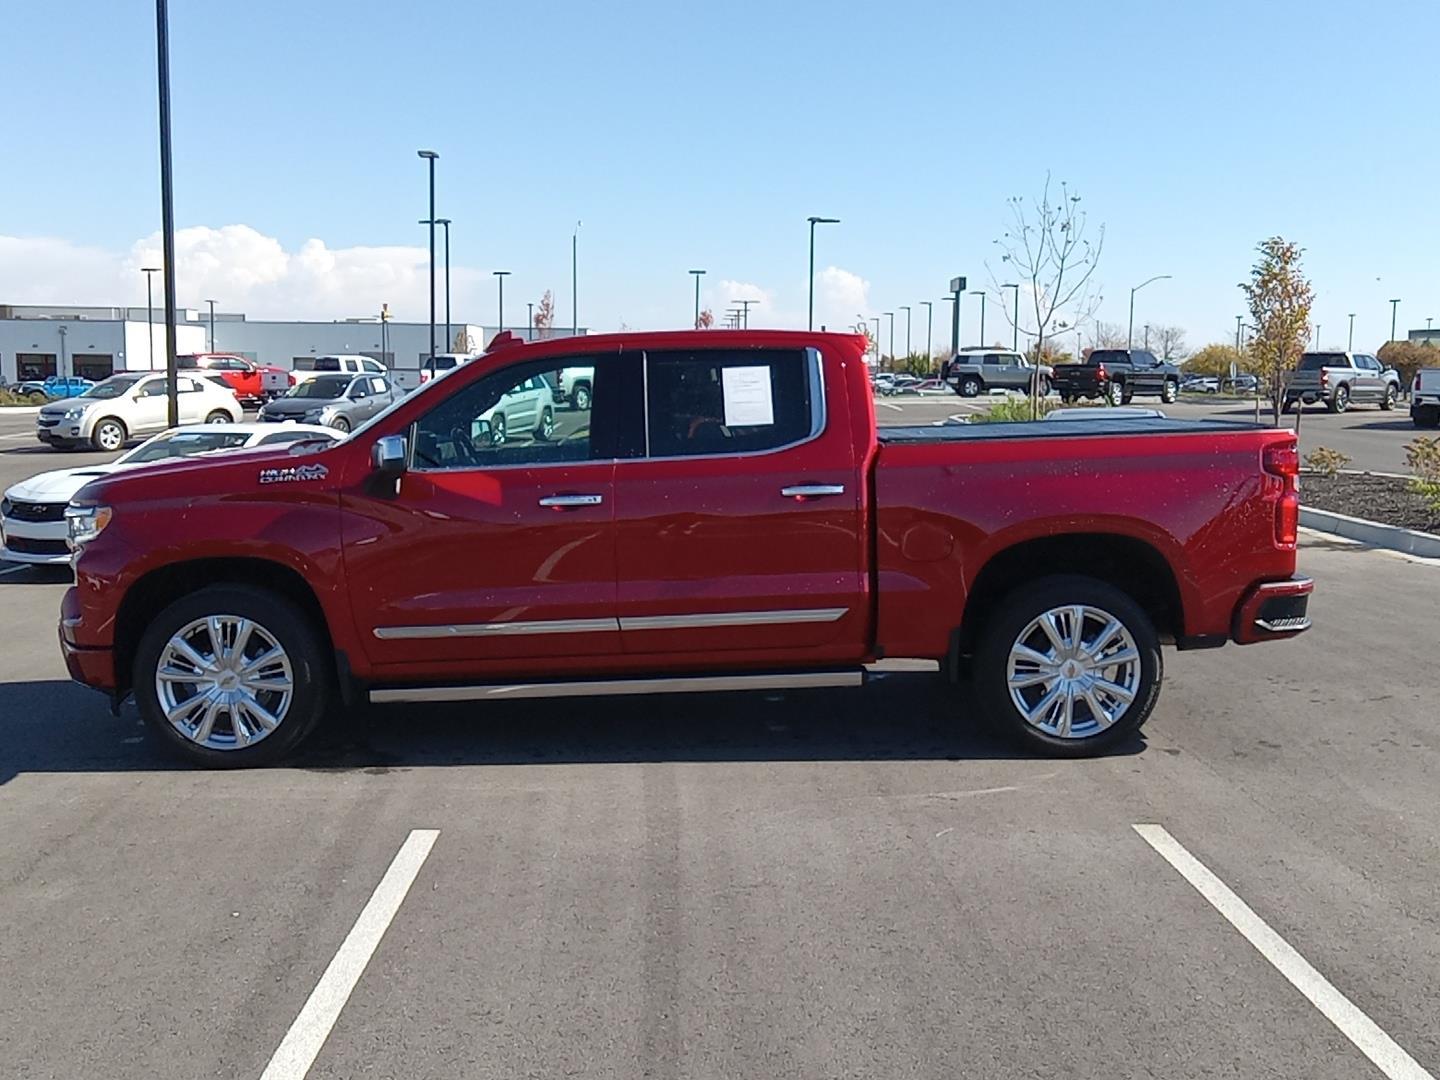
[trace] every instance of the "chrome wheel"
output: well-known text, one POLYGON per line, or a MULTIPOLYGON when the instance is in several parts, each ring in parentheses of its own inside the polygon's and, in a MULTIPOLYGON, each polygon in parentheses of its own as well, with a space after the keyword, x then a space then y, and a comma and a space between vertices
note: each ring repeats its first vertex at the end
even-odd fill
POLYGON ((1011 647, 1005 672, 1011 701, 1027 724, 1041 732, 1062 739, 1080 739, 1096 735, 1120 721, 1138 697, 1141 680, 1141 656, 1132 632, 1108 611, 1089 605, 1069 605, 1052 609, 1035 618, 1022 630, 1011 647))
POLYGON ((166 721, 189 742, 214 750, 234 750, 252 746, 276 730, 286 717, 295 694, 295 680, 290 658, 275 636, 258 622, 237 615, 222 614, 194 620, 175 632, 161 650, 155 673, 155 691, 166 721))
POLYGON ((108 452, 116 451, 123 446, 125 438, 125 431, 118 423, 111 421, 104 421, 96 428, 95 439, 101 449, 108 452))

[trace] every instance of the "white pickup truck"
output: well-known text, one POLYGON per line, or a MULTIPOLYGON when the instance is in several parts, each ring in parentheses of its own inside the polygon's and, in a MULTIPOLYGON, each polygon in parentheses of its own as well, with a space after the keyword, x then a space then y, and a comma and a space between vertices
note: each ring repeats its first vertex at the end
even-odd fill
POLYGON ((1416 427, 1435 428, 1440 427, 1440 368, 1425 368, 1417 370, 1412 387, 1410 410, 1412 421, 1416 427))

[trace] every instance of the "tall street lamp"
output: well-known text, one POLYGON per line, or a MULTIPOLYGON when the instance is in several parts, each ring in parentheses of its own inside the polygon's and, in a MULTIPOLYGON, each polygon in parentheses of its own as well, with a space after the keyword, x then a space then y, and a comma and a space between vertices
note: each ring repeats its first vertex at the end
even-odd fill
POLYGON ((883 368, 883 358, 879 341, 880 337, 880 316, 871 318, 875 325, 874 345, 876 358, 876 367, 878 371, 883 368))
POLYGON ((826 224, 839 223, 839 219, 812 216, 807 219, 809 223, 809 293, 807 329, 813 330, 814 289, 815 265, 815 227, 819 224, 826 224))
POLYGON ((578 336, 578 232, 582 222, 577 220, 572 237, 572 336, 578 336))
POLYGON ((960 329, 961 295, 966 288, 967 282, 965 276, 956 276, 950 280, 950 290, 954 306, 952 310, 952 343, 951 356, 957 354, 960 347, 960 329))
POLYGON ((526 341, 533 340, 534 318, 533 314, 534 302, 527 302, 527 330, 526 341))
POLYGON ((1127 350, 1133 345, 1134 296, 1139 290, 1156 281, 1170 279, 1172 275, 1164 274, 1155 276, 1141 283, 1130 290, 1129 320, 1127 330, 1127 350))
POLYGON ((932 354, 933 342, 933 301, 923 301, 919 303, 927 309, 926 357, 927 363, 927 371, 933 360, 932 354))
POLYGON ((1315 324, 1314 339, 1314 347, 1318 352, 1320 339, 1320 324, 1315 324))
POLYGON ((980 310, 979 339, 977 344, 984 348, 985 342, 986 294, 984 290, 971 290, 970 295, 980 296, 980 310))
POLYGON ((1390 338, 1389 340, 1394 341, 1396 338, 1396 316, 1400 299, 1391 299, 1390 302, 1392 306, 1392 324, 1390 338))
POLYGON ((179 425, 179 413, 176 344, 177 331, 175 274, 171 128, 167 0, 156 0, 157 40, 157 61, 162 211, 162 242, 166 323, 167 423, 171 428, 179 425))
POLYGON ((703 269, 693 269, 688 272, 694 276, 694 315, 693 328, 700 329, 700 302, 701 278, 707 271, 703 269))
POLYGON ((1235 350, 1238 356, 1241 350, 1241 337, 1243 316, 1238 314, 1235 318, 1236 322, 1236 337, 1235 350))
POLYGON ((748 308, 753 304, 757 304, 761 301, 754 299, 739 299, 731 302, 740 306, 742 325, 743 329, 748 329, 748 308))
POLYGON ((217 301, 213 299, 208 299, 204 301, 209 306, 209 347, 208 351, 215 352, 215 305, 217 301))
POLYGON ((1353 351, 1354 321, 1357 313, 1349 313, 1348 317, 1349 323, 1347 346, 1347 351, 1353 351))
POLYGON ((427 220, 421 220, 419 224, 432 226, 437 225, 444 226, 444 271, 445 293, 445 322, 446 326, 445 339, 447 351, 452 349, 450 269, 450 257, 449 228, 452 223, 451 219, 434 219, 433 221, 427 220))
POLYGON ((1001 284, 1001 289, 1014 289, 1014 313, 1012 323, 1012 351, 1018 353, 1018 332, 1020 287, 1018 283, 1001 284))
POLYGON ((890 312, 885 312, 882 314, 890 320, 889 331, 889 350, 892 363, 892 370, 894 367, 895 352, 894 345, 894 311, 890 312))
POLYGON ((436 318, 435 283, 435 163, 439 156, 436 151, 422 149, 417 151, 417 155, 428 162, 429 186, 429 212, 428 217, 429 237, 429 351, 431 372, 433 377, 434 369, 436 318))
POLYGON ((906 314, 906 332, 905 336, 906 346, 907 360, 912 353, 911 344, 911 308, 908 304, 900 307, 906 314))
POLYGON ((498 292, 498 326, 497 333, 503 333, 505 328, 503 304, 504 284, 504 278, 512 273, 507 270, 497 270, 492 273, 497 278, 498 292))
POLYGON ((152 277, 153 273, 158 272, 160 268, 146 267, 141 270, 146 275, 147 289, 147 325, 149 344, 149 354, 146 367, 154 371, 153 322, 153 306, 152 277))

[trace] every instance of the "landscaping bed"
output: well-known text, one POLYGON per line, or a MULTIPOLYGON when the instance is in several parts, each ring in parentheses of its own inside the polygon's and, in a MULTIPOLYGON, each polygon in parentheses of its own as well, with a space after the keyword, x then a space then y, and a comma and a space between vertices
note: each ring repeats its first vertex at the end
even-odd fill
POLYGON ((1342 473, 1332 477, 1306 472, 1301 477, 1301 503, 1305 506, 1408 529, 1440 535, 1440 511, 1431 508, 1424 499, 1409 489, 1409 481, 1403 478, 1359 473, 1342 473))

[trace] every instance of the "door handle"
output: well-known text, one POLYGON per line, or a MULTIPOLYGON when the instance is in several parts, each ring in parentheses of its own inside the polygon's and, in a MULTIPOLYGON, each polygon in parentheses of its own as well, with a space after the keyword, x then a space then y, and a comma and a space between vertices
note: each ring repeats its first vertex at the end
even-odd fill
POLYGON ((840 484, 803 484, 783 487, 781 491, 782 496, 789 498, 807 498, 842 495, 845 493, 845 486, 840 484))
POLYGON ((540 498, 538 502, 541 507, 562 509, 601 505, 603 501, 603 496, 599 494, 558 494, 540 498))

